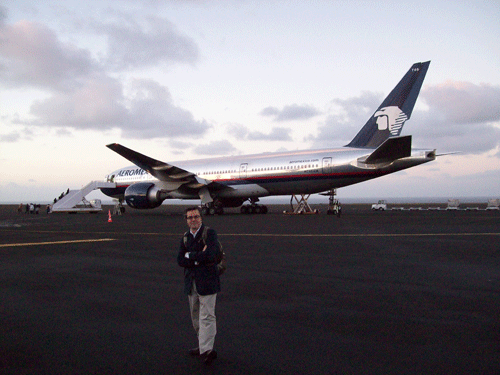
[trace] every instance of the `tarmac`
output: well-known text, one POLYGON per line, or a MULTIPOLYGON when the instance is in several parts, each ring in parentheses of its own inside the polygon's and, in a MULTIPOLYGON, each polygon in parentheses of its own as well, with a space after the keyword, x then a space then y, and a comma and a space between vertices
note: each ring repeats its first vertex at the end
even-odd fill
POLYGON ((228 269, 222 277, 222 290, 217 299, 217 359, 210 367, 187 355, 187 350, 197 345, 190 321, 187 298, 183 293, 183 272, 175 260, 182 235, 187 228, 183 215, 183 206, 163 206, 154 210, 138 211, 128 208, 126 215, 114 216, 108 223, 108 206, 101 214, 18 214, 16 206, 0 206, 0 374, 421 374, 500 374, 500 211, 397 211, 373 212, 368 205, 344 205, 342 217, 326 215, 283 215, 284 206, 270 206, 268 215, 242 215, 235 212, 204 218, 204 223, 216 229, 227 255, 228 269))

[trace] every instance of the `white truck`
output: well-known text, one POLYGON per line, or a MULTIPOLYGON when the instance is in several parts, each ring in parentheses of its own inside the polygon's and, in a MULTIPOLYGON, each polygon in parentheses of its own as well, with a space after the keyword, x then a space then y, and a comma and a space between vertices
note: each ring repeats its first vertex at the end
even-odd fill
POLYGON ((379 200, 377 204, 372 204, 371 208, 372 210, 383 211, 387 210, 387 204, 385 200, 379 200))
POLYGON ((487 210, 499 210, 500 204, 500 199, 489 199, 488 202, 486 209, 487 210))
POLYGON ((448 202, 446 210, 459 210, 460 200, 456 199, 448 199, 448 202))

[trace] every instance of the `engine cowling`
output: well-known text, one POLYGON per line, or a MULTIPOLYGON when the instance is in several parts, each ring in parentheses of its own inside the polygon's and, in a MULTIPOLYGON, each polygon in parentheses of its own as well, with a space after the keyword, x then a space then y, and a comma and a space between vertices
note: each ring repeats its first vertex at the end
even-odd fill
POLYGON ((149 209, 159 207, 162 203, 165 198, 164 198, 161 190, 152 183, 136 183, 131 185, 125 190, 124 194, 124 198, 127 204, 131 207, 138 209, 149 209))

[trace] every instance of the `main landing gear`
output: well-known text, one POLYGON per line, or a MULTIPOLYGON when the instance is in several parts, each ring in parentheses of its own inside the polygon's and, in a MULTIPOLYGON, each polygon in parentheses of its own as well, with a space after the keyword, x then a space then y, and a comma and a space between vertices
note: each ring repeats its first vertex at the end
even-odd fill
POLYGON ((215 202, 211 202, 206 204, 202 206, 201 211, 202 215, 205 216, 209 216, 216 215, 214 214, 220 215, 224 214, 223 206, 220 202, 216 201, 215 202))
MULTIPOLYGON (((268 210, 267 206, 258 204, 257 205, 258 199, 250 199, 250 204, 242 205, 239 211, 243 214, 267 214, 268 210)), ((224 214, 223 204, 220 201, 216 200, 206 204, 202 206, 201 210, 202 216, 220 215, 224 214)))
POLYGON ((267 206, 257 204, 258 200, 259 199, 250 199, 250 204, 244 205, 241 206, 240 211, 243 214, 265 214, 269 211, 268 210, 267 206))

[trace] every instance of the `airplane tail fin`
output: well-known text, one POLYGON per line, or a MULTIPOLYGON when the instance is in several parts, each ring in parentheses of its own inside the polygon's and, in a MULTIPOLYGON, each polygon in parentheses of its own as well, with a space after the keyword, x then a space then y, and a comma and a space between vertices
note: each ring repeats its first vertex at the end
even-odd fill
POLYGON ((412 112, 421 87, 430 63, 428 60, 427 62, 415 63, 386 98, 360 131, 346 147, 375 148, 379 147, 385 140, 391 137, 399 136, 406 120, 410 118, 412 112))

